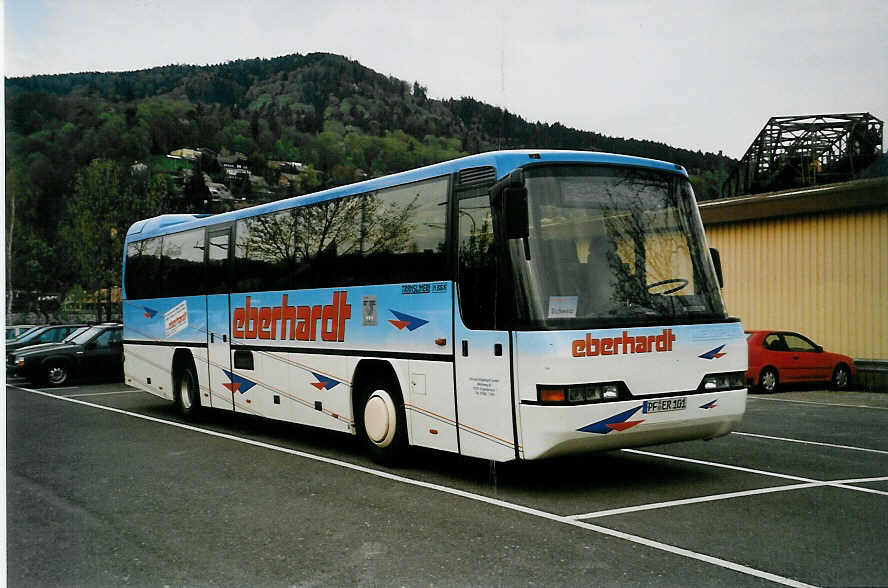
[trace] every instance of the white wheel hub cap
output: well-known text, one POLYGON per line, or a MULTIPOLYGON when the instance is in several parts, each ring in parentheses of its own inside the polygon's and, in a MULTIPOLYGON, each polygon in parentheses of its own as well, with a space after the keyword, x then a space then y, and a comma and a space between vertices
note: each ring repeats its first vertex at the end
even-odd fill
POLYGON ((393 440, 396 430, 396 407, 391 397, 383 389, 373 392, 365 405, 364 412, 364 428, 369 439, 376 445, 380 447, 387 447, 393 440))

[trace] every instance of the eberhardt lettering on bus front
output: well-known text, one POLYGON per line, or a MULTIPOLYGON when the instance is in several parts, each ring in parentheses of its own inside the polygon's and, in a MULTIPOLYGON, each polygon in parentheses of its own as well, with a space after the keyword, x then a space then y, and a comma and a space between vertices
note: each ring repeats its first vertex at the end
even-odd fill
POLYGON ((658 335, 630 335, 628 331, 623 331, 621 336, 595 338, 591 333, 587 333, 584 339, 573 340, 571 347, 573 357, 590 357, 602 355, 613 355, 658 352, 671 352, 676 338, 671 329, 667 328, 658 335))

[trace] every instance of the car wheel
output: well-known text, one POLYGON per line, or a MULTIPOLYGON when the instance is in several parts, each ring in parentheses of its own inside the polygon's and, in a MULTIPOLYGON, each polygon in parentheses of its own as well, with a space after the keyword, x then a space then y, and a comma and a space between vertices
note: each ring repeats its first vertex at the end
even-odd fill
POLYGON ((850 383, 850 370, 846 365, 840 364, 835 369, 833 373, 831 383, 833 388, 837 390, 843 390, 847 389, 850 383))
POLYGON ((46 367, 43 380, 50 386, 60 386, 68 381, 70 374, 69 367, 64 362, 55 362, 50 364, 46 367))
POLYGON ((406 420, 401 394, 396 385, 390 382, 377 382, 366 387, 359 397, 356 414, 357 433, 361 444, 375 462, 385 465, 396 465, 402 463, 406 455, 407 443, 406 420))
POLYGON ((174 392, 176 403, 181 414, 188 419, 194 419, 200 409, 199 388, 197 377, 194 370, 190 365, 183 368, 178 372, 175 383, 174 392))
POLYGON ((774 393, 777 389, 779 381, 778 373, 776 369, 771 367, 766 367, 761 371, 759 379, 759 388, 766 393, 774 393))

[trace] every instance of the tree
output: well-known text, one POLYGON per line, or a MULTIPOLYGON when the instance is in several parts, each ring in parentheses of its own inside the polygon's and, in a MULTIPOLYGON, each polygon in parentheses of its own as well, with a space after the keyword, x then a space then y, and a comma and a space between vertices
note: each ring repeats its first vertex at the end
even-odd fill
POLYGON ((203 175, 201 159, 198 159, 192 173, 185 182, 184 191, 184 195, 188 208, 192 211, 201 209, 210 196, 210 192, 203 175))
MULTIPOLYGON (((63 234, 72 254, 74 266, 80 277, 79 282, 89 291, 106 290, 110 299, 111 288, 120 285, 120 266, 126 232, 129 226, 138 219, 157 214, 164 194, 161 180, 150 181, 144 193, 137 193, 124 181, 125 177, 120 166, 113 161, 97 159, 93 161, 76 175, 73 194, 68 202, 66 223, 63 234)), ((102 320, 102 306, 97 304, 97 320, 102 320)))
POLYGON ((58 263, 40 225, 39 191, 21 169, 13 168, 6 176, 6 266, 7 312, 12 312, 17 290, 22 291, 43 291, 52 290, 61 274, 56 269, 58 263))

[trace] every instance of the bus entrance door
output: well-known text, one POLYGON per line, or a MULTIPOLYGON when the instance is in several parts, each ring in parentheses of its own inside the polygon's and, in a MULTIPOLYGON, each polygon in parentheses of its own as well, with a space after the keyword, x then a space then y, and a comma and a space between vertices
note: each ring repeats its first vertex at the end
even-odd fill
POLYGON ((232 384, 231 357, 230 306, 228 288, 231 230, 230 226, 220 230, 213 230, 208 233, 208 277, 209 293, 207 297, 207 352, 211 406, 215 408, 234 410, 232 384))
POLYGON ((509 333, 501 331, 474 331, 465 327, 456 311, 455 340, 456 390, 460 454, 469 456, 506 461, 516 459, 518 452, 515 443, 514 411, 510 369, 510 346, 509 333))

